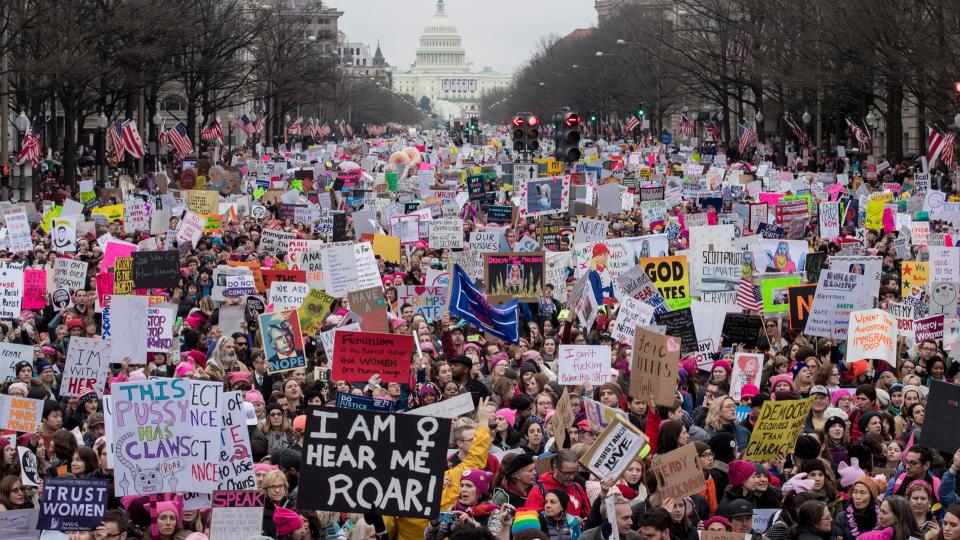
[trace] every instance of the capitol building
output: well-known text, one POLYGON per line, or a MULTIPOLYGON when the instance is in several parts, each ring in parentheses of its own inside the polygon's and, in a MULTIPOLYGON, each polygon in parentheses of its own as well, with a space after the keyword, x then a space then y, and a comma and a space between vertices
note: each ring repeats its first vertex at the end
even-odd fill
POLYGON ((416 60, 409 71, 394 71, 392 75, 392 87, 394 91, 412 96, 417 100, 427 97, 441 120, 479 116, 480 101, 483 94, 491 90, 508 88, 513 76, 497 73, 487 66, 478 72, 472 71, 455 24, 445 13, 444 0, 437 0, 436 13, 426 26, 421 36, 416 54, 416 60))

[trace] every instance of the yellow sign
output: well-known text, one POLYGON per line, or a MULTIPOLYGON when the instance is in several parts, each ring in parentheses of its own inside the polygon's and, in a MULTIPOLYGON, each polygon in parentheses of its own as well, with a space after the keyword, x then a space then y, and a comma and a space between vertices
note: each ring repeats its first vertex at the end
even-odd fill
POLYGON ((206 220, 204 232, 208 234, 213 233, 221 233, 221 215, 207 215, 206 220))
POLYGON ((53 219, 60 216, 60 215, 64 207, 57 205, 50 209, 43 215, 43 219, 41 223, 41 227, 45 233, 49 233, 53 219))
POLYGON ((116 204, 96 208, 91 211, 92 215, 104 215, 107 219, 108 222, 116 222, 122 220, 124 216, 124 204, 116 204))
POLYGON ((303 303, 298 310, 301 328, 301 331, 306 335, 314 335, 319 331, 323 324, 324 319, 329 311, 335 299, 334 297, 321 290, 311 289, 303 303))
POLYGON ((219 193, 215 191, 199 190, 188 190, 186 193, 186 205, 188 209, 199 214, 208 215, 218 213, 219 205, 219 193))
POLYGON ((561 176, 564 172, 564 163, 554 159, 547 161, 547 171, 548 175, 553 176, 561 176))
POLYGON ((692 301, 690 296, 688 263, 686 256, 643 258, 639 261, 641 267, 661 293, 672 310, 682 309, 690 306, 692 301))
POLYGON ((920 294, 925 289, 929 282, 929 262, 907 261, 903 261, 901 270, 902 276, 901 293, 901 297, 905 298, 912 295, 920 294))
POLYGON ((372 245, 375 255, 378 255, 386 261, 399 264, 401 255, 401 243, 399 238, 388 235, 380 234, 374 234, 372 245))
POLYGON ((812 397, 804 400, 765 401, 762 407, 747 447, 741 459, 749 461, 762 461, 776 459, 780 456, 793 453, 798 438, 802 432, 805 420, 811 409, 813 402, 812 397))
POLYGON ((872 230, 879 230, 883 228, 883 213, 886 204, 893 202, 893 192, 884 192, 872 195, 867 202, 866 211, 865 228, 872 230))

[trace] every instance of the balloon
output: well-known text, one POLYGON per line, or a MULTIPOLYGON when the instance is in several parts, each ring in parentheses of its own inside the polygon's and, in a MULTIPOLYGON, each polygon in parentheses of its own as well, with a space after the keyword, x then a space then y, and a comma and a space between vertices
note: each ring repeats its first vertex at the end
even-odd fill
POLYGON ((410 161, 419 164, 422 160, 421 154, 416 148, 412 147, 407 147, 403 149, 403 152, 407 154, 410 159, 410 161))
POLYGON ((392 165, 399 164, 405 165, 411 163, 411 157, 406 153, 402 151, 397 151, 392 154, 389 158, 388 163, 392 165))

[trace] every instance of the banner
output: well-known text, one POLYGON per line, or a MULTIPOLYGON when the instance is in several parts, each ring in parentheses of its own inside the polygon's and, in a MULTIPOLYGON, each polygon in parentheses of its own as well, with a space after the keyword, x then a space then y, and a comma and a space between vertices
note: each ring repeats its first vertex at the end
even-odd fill
POLYGON ((848 330, 846 357, 848 363, 862 359, 883 360, 892 364, 896 365, 897 326, 895 318, 884 310, 878 309, 851 312, 848 330))
POLYGON ((269 373, 276 373, 306 367, 303 339, 297 310, 276 311, 259 315, 259 320, 263 343, 264 353, 269 363, 269 373))
POLYGON ((414 350, 413 336, 407 335, 367 332, 340 331, 334 335, 333 379, 354 382, 367 382, 372 375, 379 374, 383 383, 409 383, 411 358, 414 350))
POLYGON ((298 509, 364 513, 376 510, 384 515, 436 519, 440 510, 440 501, 451 422, 429 416, 400 415, 357 410, 316 408, 311 407, 307 415, 303 459, 300 471, 301 484, 312 488, 299 490, 298 509))
POLYGON ((212 502, 210 533, 210 540, 235 540, 250 536, 252 532, 261 530, 263 523, 263 515, 266 498, 263 491, 215 491, 212 496, 212 502))
POLYGON ((109 374, 110 342, 102 340, 77 336, 71 336, 69 344, 60 391, 61 396, 79 396, 82 391, 89 388, 95 390, 98 396, 103 396, 106 379, 109 374))
POLYGON ((798 438, 802 434, 804 422, 811 409, 813 402, 812 397, 804 400, 766 401, 763 404, 747 448, 741 458, 750 461, 762 461, 774 459, 781 455, 792 454, 798 438))
POLYGON ((146 381, 115 383, 111 386, 112 413, 110 417, 113 444, 115 493, 117 497, 132 495, 155 495, 168 492, 188 492, 211 493, 217 486, 217 472, 221 442, 220 405, 222 394, 222 384, 181 378, 164 379, 146 381))
POLYGON ((602 480, 619 478, 635 457, 641 454, 645 448, 649 450, 646 437, 636 428, 621 417, 616 415, 580 460, 581 464, 602 480))
POLYGON ((39 517, 37 524, 37 530, 53 530, 62 532, 77 531, 93 531, 102 523, 106 509, 109 483, 109 479, 95 479, 67 478, 57 477, 44 479, 41 497, 39 517))
POLYGON ((699 456, 695 445, 688 444, 664 454, 655 454, 652 458, 652 468, 657 481, 658 487, 657 491, 666 499, 680 500, 688 496, 699 493, 706 488, 706 482, 698 461, 699 456))
POLYGON ((611 358, 611 351, 610 347, 599 345, 570 345, 560 344, 558 358, 558 382, 562 385, 580 385, 584 382, 590 382, 593 386, 598 386, 610 380, 611 358))
POLYGON ((466 321, 509 343, 517 343, 519 338, 519 315, 518 304, 515 300, 499 306, 494 306, 489 303, 485 295, 475 285, 466 273, 459 265, 455 265, 450 287, 450 314, 466 321))
POLYGON ((680 340, 672 336, 662 335, 637 327, 630 372, 630 396, 641 399, 652 398, 656 404, 670 407, 674 405, 677 380, 677 369, 680 357, 680 340))

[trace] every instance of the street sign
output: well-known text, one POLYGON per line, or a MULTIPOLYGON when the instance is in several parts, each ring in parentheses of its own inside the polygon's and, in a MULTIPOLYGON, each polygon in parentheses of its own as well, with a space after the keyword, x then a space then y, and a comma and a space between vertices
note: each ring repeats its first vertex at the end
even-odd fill
POLYGON ((537 164, 527 162, 525 163, 514 163, 514 170, 513 174, 515 183, 522 181, 536 179, 537 177, 537 164))
POLYGON ((668 132, 664 132, 661 139, 664 144, 670 144, 672 140, 672 135, 668 132))

